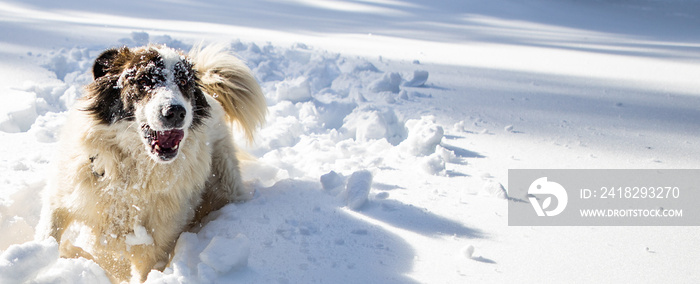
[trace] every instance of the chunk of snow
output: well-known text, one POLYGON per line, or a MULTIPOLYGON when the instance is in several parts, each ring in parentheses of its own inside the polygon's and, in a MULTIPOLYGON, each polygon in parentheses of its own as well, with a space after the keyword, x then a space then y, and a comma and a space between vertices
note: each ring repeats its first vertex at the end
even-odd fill
POLYGON ((461 250, 461 254, 465 257, 471 259, 473 256, 473 252, 474 254, 475 249, 473 245, 469 245, 467 246, 462 248, 461 250))
POLYGON ((247 266, 251 247, 250 240, 244 234, 239 234, 233 239, 217 236, 213 237, 211 241, 203 251, 199 255, 200 260, 212 268, 218 273, 221 274, 247 266))
POLYGON ((491 180, 487 180, 482 187, 481 191, 480 192, 481 195, 495 197, 501 199, 507 199, 508 195, 506 189, 498 182, 491 180))
POLYGON ((371 173, 366 170, 362 170, 353 173, 349 178, 346 187, 345 194, 347 207, 353 210, 357 210, 363 206, 367 202, 373 178, 371 173))
POLYGON ((461 120, 453 125, 453 131, 458 132, 465 132, 467 131, 466 122, 463 120, 461 120))
POLYGON ((434 153, 430 155, 421 159, 420 165, 423 170, 427 173, 433 175, 443 175, 445 172, 446 161, 440 153, 434 153))
POLYGON ((400 89, 400 86, 402 79, 400 74, 395 72, 388 72, 390 73, 385 73, 382 77, 370 83, 369 90, 376 92, 384 92, 399 93, 400 89))
POLYGON ((353 138, 357 141, 362 142, 386 138, 392 145, 398 144, 405 136, 405 127, 398 119, 394 111, 390 109, 366 108, 358 108, 344 119, 343 129, 353 138))
POLYGON ((386 122, 383 119, 377 112, 364 113, 364 115, 357 121, 356 128, 356 139, 359 141, 368 141, 374 139, 380 139, 385 138, 388 131, 386 122))
POLYGON ((413 77, 408 81, 404 82, 403 86, 412 87, 418 87, 423 86, 426 82, 428 78, 429 74, 429 72, 424 70, 415 70, 413 74, 413 77))
POLYGON ((454 151, 448 149, 440 145, 436 146, 435 154, 439 154, 445 162, 451 162, 459 160, 454 151))
POLYGON ((135 224, 134 227, 134 232, 126 235, 125 243, 130 246, 141 245, 151 245, 154 241, 151 235, 147 232, 146 228, 141 225, 135 224))
POLYGON ((400 143, 399 147, 410 154, 417 156, 427 156, 435 153, 436 147, 442 140, 444 133, 443 128, 435 123, 435 118, 431 116, 424 116, 418 120, 414 119, 406 121, 406 128, 408 128, 408 136, 406 140, 400 143))
POLYGON ((332 190, 341 186, 342 186, 343 182, 343 177, 339 174, 334 171, 330 171, 330 172, 321 176, 320 179, 323 189, 329 191, 327 190, 332 190))

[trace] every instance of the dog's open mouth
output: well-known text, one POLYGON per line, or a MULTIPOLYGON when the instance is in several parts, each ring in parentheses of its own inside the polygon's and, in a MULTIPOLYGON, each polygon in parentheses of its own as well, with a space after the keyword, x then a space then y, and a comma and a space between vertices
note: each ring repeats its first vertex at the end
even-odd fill
POLYGON ((159 158, 163 161, 167 161, 171 160, 177 156, 180 144, 184 136, 184 131, 181 129, 174 129, 163 131, 154 131, 147 125, 143 125, 142 127, 148 146, 150 146, 151 153, 159 158))

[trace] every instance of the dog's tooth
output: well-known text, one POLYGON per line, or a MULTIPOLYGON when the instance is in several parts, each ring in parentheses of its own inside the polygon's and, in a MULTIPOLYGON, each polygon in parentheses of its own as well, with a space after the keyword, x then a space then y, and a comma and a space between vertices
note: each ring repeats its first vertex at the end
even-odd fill
POLYGON ((172 147, 173 150, 177 150, 179 146, 179 145, 176 144, 174 147, 172 147))
POLYGON ((159 151, 161 149, 159 145, 157 143, 154 147, 155 150, 159 151))

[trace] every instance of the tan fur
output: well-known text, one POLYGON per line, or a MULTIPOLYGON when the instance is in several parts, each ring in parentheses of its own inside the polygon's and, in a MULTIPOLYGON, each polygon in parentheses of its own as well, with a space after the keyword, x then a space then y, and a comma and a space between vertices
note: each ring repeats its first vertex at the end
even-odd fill
POLYGON ((211 95, 224 107, 229 122, 237 122, 239 126, 243 128, 249 141, 253 139, 255 130, 264 123, 267 111, 265 99, 259 86, 246 65, 239 59, 230 53, 222 52, 224 46, 218 45, 210 45, 203 48, 201 44, 194 47, 189 54, 195 63, 195 69, 199 72, 206 92, 211 95))
POLYGON ((113 281, 144 281, 148 273, 155 267, 162 269, 167 263, 178 236, 190 226, 196 224, 209 213, 231 202, 246 200, 252 194, 242 186, 231 130, 231 121, 237 121, 250 138, 265 119, 266 105, 260 88, 248 69, 236 58, 219 48, 213 49, 196 48, 191 59, 202 76, 207 100, 211 107, 211 117, 206 119, 204 126, 188 130, 181 144, 179 156, 170 163, 155 163, 145 150, 135 123, 123 122, 112 125, 99 124, 92 116, 82 111, 89 100, 80 101, 70 114, 62 133, 62 139, 53 177, 49 181, 44 200, 44 206, 37 238, 54 237, 60 244, 62 235, 71 223, 78 222, 90 228, 95 237, 95 244, 89 252, 74 247, 68 242, 61 243, 61 256, 66 257, 84 257, 93 259, 108 272, 113 281), (129 245, 126 239, 135 237, 142 226, 153 241, 129 245))

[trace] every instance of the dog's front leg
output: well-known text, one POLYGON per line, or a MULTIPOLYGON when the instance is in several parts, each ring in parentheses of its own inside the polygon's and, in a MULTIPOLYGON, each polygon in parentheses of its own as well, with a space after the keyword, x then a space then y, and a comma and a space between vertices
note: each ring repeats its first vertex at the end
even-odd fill
POLYGON ((201 202, 195 213, 193 224, 199 223, 203 217, 207 216, 210 212, 215 211, 232 202, 242 202, 251 199, 252 195, 250 191, 246 190, 242 182, 239 167, 239 163, 230 129, 225 123, 221 123, 214 127, 213 132, 218 135, 212 144, 212 153, 211 174, 205 185, 204 191, 201 202))
POLYGON ((73 217, 67 209, 60 207, 54 208, 50 206, 45 206, 44 211, 42 214, 39 226, 38 225, 36 239, 41 240, 53 237, 60 246, 62 236, 67 228, 73 220, 73 217))
POLYGON ((61 242, 61 238, 68 226, 73 220, 72 216, 67 209, 63 208, 55 208, 50 214, 49 236, 54 237, 59 244, 61 242))
POLYGON ((87 259, 94 260, 93 256, 79 247, 74 246, 69 240, 61 240, 64 233, 73 220, 73 216, 67 209, 58 207, 47 213, 45 217, 49 220, 41 221, 49 224, 44 224, 42 228, 43 232, 39 232, 38 239, 45 239, 49 237, 53 237, 59 245, 60 256, 66 258, 77 258, 82 257, 87 259))
POLYGON ((160 267, 155 267, 160 263, 164 263, 168 261, 167 253, 161 248, 153 244, 147 245, 139 245, 130 247, 131 253, 131 258, 130 256, 132 280, 138 280, 140 284, 145 281, 150 271, 160 267))

